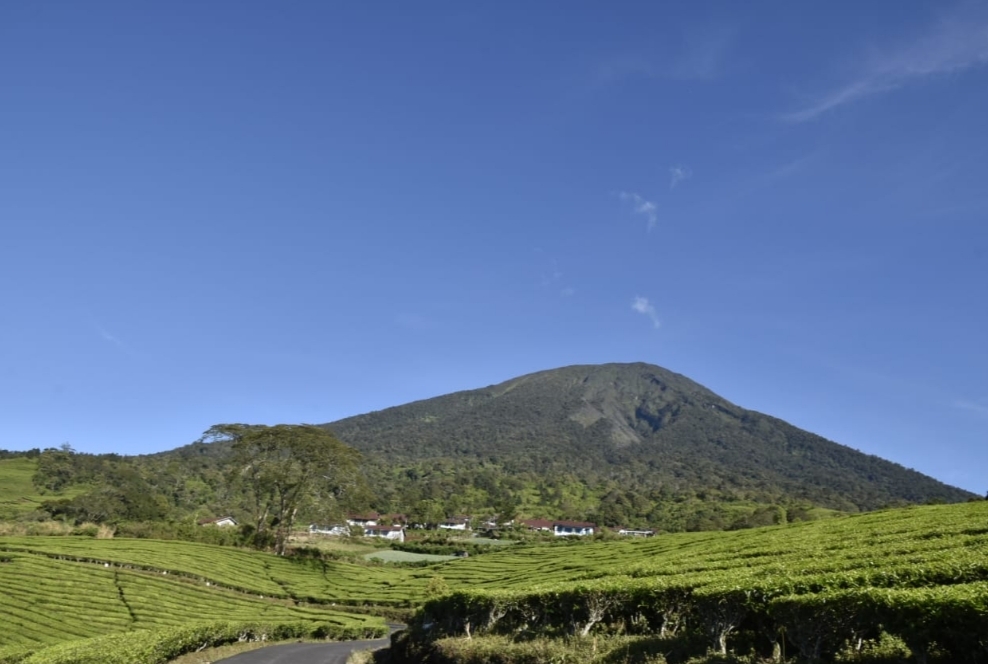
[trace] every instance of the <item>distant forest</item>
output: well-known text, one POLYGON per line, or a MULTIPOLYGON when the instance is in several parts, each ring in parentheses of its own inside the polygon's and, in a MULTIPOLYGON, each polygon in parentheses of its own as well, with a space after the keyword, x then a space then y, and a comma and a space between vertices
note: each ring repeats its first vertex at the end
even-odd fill
MULTIPOLYGON (((588 520, 603 526, 647 527, 667 532, 745 528, 819 518, 836 513, 803 500, 736 488, 711 487, 676 491, 664 486, 653 488, 615 478, 587 477, 551 471, 541 474, 536 469, 520 471, 491 461, 437 460, 397 467, 380 458, 364 458, 357 489, 344 499, 306 506, 302 519, 322 523, 339 522, 347 512, 377 511, 383 514, 401 513, 415 523, 436 524, 451 515, 471 515, 479 519, 495 516, 501 521, 525 517, 537 517, 588 520)), ((154 523, 193 524, 200 517, 231 514, 248 523, 249 498, 230 478, 231 469, 221 447, 198 444, 168 454, 132 457, 78 453, 68 447, 22 452, 0 451, 0 458, 24 456, 38 460, 33 483, 46 499, 38 511, 21 516, 25 519, 60 519, 76 523, 132 524, 127 530, 136 534, 144 532, 134 524, 154 523), (71 499, 62 495, 73 488, 71 499)))
MULTIPOLYGON (((575 366, 539 372, 480 389, 454 393, 320 425, 277 425, 287 430, 302 427, 356 450, 356 473, 347 489, 300 502, 296 522, 338 523, 347 512, 372 510, 384 514, 402 514, 415 523, 434 524, 457 514, 506 522, 519 517, 582 520, 609 527, 649 528, 667 532, 748 528, 909 504, 964 501, 977 496, 894 463, 833 442, 772 417, 737 406, 687 378, 654 365, 637 363, 575 366)), ((198 517, 230 514, 241 519, 252 512, 252 500, 244 488, 230 442, 206 436, 195 443, 157 454, 131 457, 77 453, 68 447, 17 453, 38 459, 33 483, 45 498, 36 517, 98 523, 186 522, 198 517)))

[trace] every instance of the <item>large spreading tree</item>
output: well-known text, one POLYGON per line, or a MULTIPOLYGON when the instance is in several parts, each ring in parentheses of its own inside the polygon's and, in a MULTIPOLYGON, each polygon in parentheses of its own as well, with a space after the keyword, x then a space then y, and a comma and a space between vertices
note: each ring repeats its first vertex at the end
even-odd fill
POLYGON ((330 431, 313 425, 274 425, 223 424, 214 426, 204 434, 203 440, 230 441, 232 454, 231 480, 243 487, 253 513, 256 541, 263 542, 272 538, 277 554, 283 554, 288 537, 300 512, 307 509, 317 512, 330 510, 358 486, 359 452, 338 440, 330 431))

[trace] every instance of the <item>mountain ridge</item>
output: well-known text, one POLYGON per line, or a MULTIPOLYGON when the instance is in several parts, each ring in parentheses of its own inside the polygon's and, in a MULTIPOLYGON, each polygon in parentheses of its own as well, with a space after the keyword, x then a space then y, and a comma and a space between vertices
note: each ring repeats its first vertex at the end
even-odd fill
POLYGON ((486 460, 517 469, 568 470, 585 480, 602 477, 656 487, 666 486, 674 492, 713 488, 728 495, 732 491, 764 499, 784 497, 842 510, 870 509, 903 502, 960 501, 974 496, 915 471, 807 432, 769 415, 744 409, 685 376, 658 366, 639 362, 568 366, 535 372, 483 387, 424 399, 323 424, 344 441, 369 455, 384 455, 398 465, 437 459, 486 460))

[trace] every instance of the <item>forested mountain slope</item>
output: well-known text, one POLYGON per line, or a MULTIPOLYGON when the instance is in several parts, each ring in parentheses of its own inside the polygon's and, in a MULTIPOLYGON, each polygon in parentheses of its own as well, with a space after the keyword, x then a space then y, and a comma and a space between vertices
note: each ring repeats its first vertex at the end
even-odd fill
POLYGON ((806 500, 818 505, 847 510, 868 509, 901 502, 958 501, 972 495, 896 464, 821 438, 767 415, 743 409, 681 375, 653 365, 639 363, 573 366, 531 374, 481 389, 459 392, 325 424, 342 440, 394 468, 434 460, 492 464, 510 473, 534 473, 543 477, 569 473, 589 482, 609 480, 670 495, 716 493, 718 497, 737 495, 756 500, 806 500))

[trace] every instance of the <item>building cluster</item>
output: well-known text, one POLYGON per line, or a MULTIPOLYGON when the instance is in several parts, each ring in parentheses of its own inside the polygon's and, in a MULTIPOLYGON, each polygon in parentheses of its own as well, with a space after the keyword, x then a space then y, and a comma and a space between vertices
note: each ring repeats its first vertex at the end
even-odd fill
MULTIPOLYGON (((436 524, 410 523, 403 514, 382 515, 375 512, 365 514, 351 514, 347 516, 345 523, 330 525, 310 525, 309 530, 310 534, 343 536, 351 535, 356 526, 360 528, 364 536, 384 538, 397 541, 404 541, 406 528, 422 529, 430 527, 453 531, 490 530, 517 524, 513 521, 506 523, 499 523, 495 517, 478 519, 465 515, 451 516, 436 524)), ((528 519, 516 523, 529 531, 551 533, 556 536, 590 536, 599 531, 598 525, 588 522, 564 520, 528 519)), ((621 536, 636 537, 650 537, 655 534, 653 530, 625 528, 615 528, 611 530, 621 536)))

